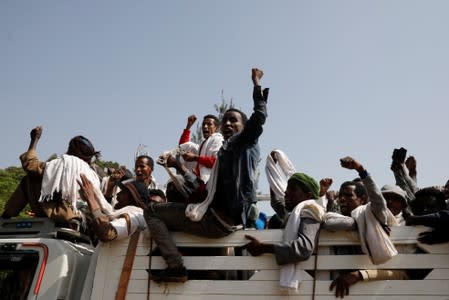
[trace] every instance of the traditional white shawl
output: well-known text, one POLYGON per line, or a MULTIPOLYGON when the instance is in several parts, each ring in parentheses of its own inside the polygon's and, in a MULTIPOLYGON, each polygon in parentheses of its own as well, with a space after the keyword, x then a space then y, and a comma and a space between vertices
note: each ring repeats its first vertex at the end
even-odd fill
MULTIPOLYGON (((75 213, 81 212, 78 209, 80 203, 85 203, 82 199, 79 193, 80 188, 77 180, 80 180, 80 174, 84 174, 92 184, 96 198, 101 208, 101 211, 107 215, 112 220, 125 213, 131 218, 131 230, 130 234, 139 228, 144 229, 146 225, 143 215, 143 209, 133 206, 127 206, 118 210, 114 210, 112 206, 107 201, 101 191, 100 184, 100 179, 93 169, 84 161, 74 156, 64 154, 62 157, 53 160, 47 163, 44 172, 40 197, 39 202, 46 201, 53 201, 54 192, 60 192, 63 200, 69 203, 75 213)), ((120 237, 125 236, 125 229, 127 231, 126 223, 118 221, 112 224, 116 227, 120 237)))
POLYGON ((137 230, 145 230, 147 227, 147 225, 143 215, 143 209, 139 207, 133 206, 133 205, 124 207, 119 210, 115 211, 115 217, 112 219, 111 224, 117 231, 117 239, 127 238, 129 236, 137 230), (126 213, 130 219, 130 230, 128 233, 128 225, 124 218, 118 218, 116 217, 126 213))
POLYGON ((94 187, 100 191, 100 179, 93 169, 84 161, 74 156, 65 154, 58 158, 47 162, 44 171, 39 202, 48 201, 52 201, 55 192, 60 192, 63 200, 69 204, 75 213, 78 213, 78 202, 82 200, 79 193, 79 186, 78 181, 81 173, 85 174, 87 178, 91 181, 94 187))
POLYGON ((274 160, 270 153, 266 159, 265 171, 270 187, 274 192, 277 198, 283 198, 286 190, 288 180, 296 171, 294 166, 285 153, 280 150, 276 149, 271 152, 274 152, 277 160, 277 164, 274 160))
MULTIPOLYGON (((371 203, 357 207, 350 213, 357 223, 359 237, 363 253, 368 254, 373 264, 382 264, 398 254, 398 252, 376 217, 373 213, 371 207, 371 203)), ((397 224, 396 220, 393 214, 388 209, 387 225, 391 226, 397 224)))
POLYGON ((165 155, 169 153, 170 154, 175 157, 179 155, 179 159, 182 164, 186 166, 186 168, 190 170, 194 169, 197 163, 196 161, 191 162, 185 161, 181 155, 187 152, 191 152, 197 154, 198 154, 199 149, 199 145, 195 143, 191 142, 186 142, 171 150, 167 152, 164 152, 165 155))
MULTIPOLYGON (((301 220, 301 216, 306 216, 315 220, 321 222, 325 212, 322 206, 317 203, 313 198, 312 200, 307 200, 300 203, 294 208, 289 217, 285 228, 283 232, 283 241, 288 243, 297 239, 298 237, 298 232, 301 220)), ((297 290, 302 280, 304 274, 299 262, 285 265, 280 268, 280 284, 281 288, 292 289, 297 290)))
MULTIPOLYGON (((211 135, 206 139, 199 145, 192 142, 187 142, 179 145, 179 152, 177 152, 181 154, 184 152, 192 152, 200 156, 209 157, 213 156, 216 157, 218 152, 221 147, 223 143, 223 138, 222 134, 217 132, 211 135)), ((207 183, 210 177, 212 169, 201 165, 199 167, 200 177, 203 182, 207 183)), ((194 169, 198 162, 186 162, 181 158, 181 162, 189 169, 194 169)), ((172 149, 171 153, 175 152, 172 149)))
POLYGON ((219 163, 217 159, 212 169, 211 175, 206 185, 206 188, 208 192, 206 199, 202 203, 188 204, 185 211, 185 215, 192 221, 197 222, 201 220, 207 210, 208 207, 214 198, 214 194, 215 194, 218 175, 219 163))
MULTIPOLYGON (((199 155, 202 156, 209 157, 213 156, 216 157, 218 152, 221 147, 223 143, 223 138, 222 134, 217 132, 208 137, 207 139, 203 141, 200 147, 200 151, 199 155)), ((209 181, 212 171, 212 169, 204 166, 200 165, 199 169, 200 173, 200 177, 202 181, 206 183, 209 181)))
MULTIPOLYGON (((218 174, 218 160, 216 160, 213 167, 210 171, 209 177, 206 181, 206 189, 208 192, 206 199, 200 203, 188 204, 185 211, 185 215, 192 221, 196 222, 200 221, 206 212, 208 208, 214 197, 216 186, 218 174)), ((180 148, 173 149, 174 150, 164 152, 158 159, 158 163, 162 165, 166 165, 166 161, 169 155, 174 155, 181 154, 183 150, 181 148, 184 148, 186 144, 190 145, 195 143, 188 142, 180 145, 180 148)), ((187 191, 185 191, 182 185, 182 181, 178 178, 166 167, 168 173, 173 182, 181 193, 185 193, 187 196, 187 191)), ((217 134, 213 134, 209 139, 212 137, 211 143, 216 147, 219 140, 222 144, 223 136, 217 134)), ((202 147, 205 148, 206 144, 202 147)), ((221 147, 221 143, 219 148, 221 147)))
MULTIPOLYGON (((269 182, 270 188, 275 194, 277 199, 283 199, 285 194, 286 189, 288 184, 288 180, 296 171, 294 166, 285 153, 278 149, 272 150, 276 156, 277 164, 274 160, 270 153, 267 157, 266 162, 265 169, 268 182, 269 182)), ((326 209, 328 201, 325 194, 315 201, 325 209, 326 209)))

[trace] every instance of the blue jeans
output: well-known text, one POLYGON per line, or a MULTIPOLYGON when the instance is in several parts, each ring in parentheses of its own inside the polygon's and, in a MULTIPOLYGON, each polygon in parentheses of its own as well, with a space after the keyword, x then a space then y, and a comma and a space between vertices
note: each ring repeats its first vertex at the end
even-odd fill
POLYGON ((158 246, 161 253, 169 268, 182 267, 183 263, 182 257, 177 248, 171 236, 169 231, 179 231, 210 238, 220 238, 228 235, 233 232, 228 230, 216 219, 216 217, 208 210, 199 222, 193 222, 185 216, 186 204, 173 202, 165 203, 153 203, 150 204, 149 208, 144 210, 144 216, 152 237, 158 246))

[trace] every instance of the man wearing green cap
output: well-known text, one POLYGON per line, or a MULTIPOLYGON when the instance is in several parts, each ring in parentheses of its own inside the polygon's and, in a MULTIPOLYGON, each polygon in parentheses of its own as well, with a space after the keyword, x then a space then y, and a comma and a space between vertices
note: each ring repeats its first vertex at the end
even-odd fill
MULTIPOLYGON (((322 218, 324 214, 324 208, 319 205, 316 201, 319 197, 320 191, 320 186, 316 180, 304 173, 295 173, 289 178, 283 203, 285 211, 290 212, 283 236, 283 242, 275 244, 262 242, 256 237, 249 235, 244 236, 251 241, 246 245, 247 249, 252 255, 257 256, 266 253, 273 253, 275 257, 276 261, 279 265, 289 265, 306 260, 311 256, 315 247, 322 218)), ((297 288, 301 278, 290 278, 284 281, 281 267, 281 278, 280 283, 282 287, 291 288, 297 288)))

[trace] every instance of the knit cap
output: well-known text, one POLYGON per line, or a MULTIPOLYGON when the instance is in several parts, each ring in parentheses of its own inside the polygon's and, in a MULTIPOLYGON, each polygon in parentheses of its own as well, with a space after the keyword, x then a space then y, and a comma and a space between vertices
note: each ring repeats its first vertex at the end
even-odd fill
POLYGON ((295 173, 289 178, 288 183, 294 182, 300 185, 301 189, 305 192, 311 192, 314 199, 318 199, 319 197, 320 187, 317 181, 313 178, 303 173, 295 173))

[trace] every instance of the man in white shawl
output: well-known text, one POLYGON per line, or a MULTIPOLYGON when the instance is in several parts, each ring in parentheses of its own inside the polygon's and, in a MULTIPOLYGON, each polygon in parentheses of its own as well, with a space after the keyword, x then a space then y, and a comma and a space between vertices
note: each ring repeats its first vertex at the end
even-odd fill
POLYGON ((265 243, 250 235, 245 236, 251 241, 246 247, 249 252, 254 256, 258 256, 265 253, 273 253, 277 262, 281 266, 280 282, 281 288, 292 289, 296 290, 301 282, 303 277, 302 273, 303 271, 297 263, 308 259, 313 253, 317 240, 322 218, 325 212, 323 207, 317 202, 320 192, 320 186, 316 180, 304 173, 294 173, 288 181, 287 186, 285 191, 284 204, 286 210, 290 212, 284 232, 283 237, 283 242, 277 244, 265 243))
MULTIPOLYGON (((342 184, 339 193, 339 204, 342 215, 334 213, 329 213, 324 216, 324 224, 323 228, 331 230, 357 230, 359 241, 360 239, 361 249, 357 246, 344 246, 336 247, 337 254, 368 254, 373 264, 382 264, 399 253, 389 238, 389 227, 397 224, 395 217, 388 208, 385 198, 391 195, 390 190, 385 190, 385 194, 382 193, 372 178, 363 166, 351 157, 345 157, 340 160, 341 166, 345 168, 358 171, 361 181, 349 181, 342 184)), ((398 279, 403 279, 407 276, 405 272, 401 270, 357 270, 349 272, 345 272, 341 274, 331 283, 330 290, 335 289, 335 296, 343 298, 344 296, 349 294, 349 287, 360 281, 375 280, 398 279)))
MULTIPOLYGON (((194 173, 201 179, 203 183, 207 183, 210 177, 212 168, 215 162, 217 154, 223 143, 223 135, 219 132, 220 122, 219 120, 215 115, 209 114, 204 116, 201 126, 203 137, 204 138, 199 145, 195 144, 193 145, 197 147, 191 148, 187 147, 187 149, 193 149, 185 151, 182 155, 183 161, 194 163, 194 173)), ((188 117, 186 129, 185 128, 179 142, 180 147, 182 148, 184 144, 193 144, 190 140, 190 129, 196 119, 195 114, 188 117)))
POLYGON ((92 161, 94 157, 98 157, 99 153, 88 139, 80 135, 74 137, 70 140, 66 154, 47 162, 39 160, 36 150, 37 145, 43 131, 42 126, 37 126, 31 130, 30 134, 31 140, 28 150, 20 156, 22 166, 27 175, 23 179, 18 187, 5 206, 5 210, 2 217, 14 217, 29 203, 35 216, 40 217, 47 217, 51 219, 61 226, 75 226, 81 222, 83 204, 78 195, 76 180, 81 172, 88 174, 92 181, 99 182, 99 178, 92 166, 92 161))
POLYGON ((165 168, 169 174, 170 178, 167 184, 167 197, 169 202, 200 202, 205 199, 206 191, 206 185, 211 175, 217 156, 219 150, 223 143, 223 137, 219 130, 220 121, 216 116, 209 114, 204 116, 201 127, 204 138, 199 145, 190 141, 190 129, 196 120, 196 116, 191 114, 188 118, 186 127, 183 131, 177 148, 170 151, 165 151, 159 158, 157 162, 165 168), (173 174, 170 168, 177 168, 177 175, 173 174))
POLYGON ((143 231, 147 229, 147 225, 143 216, 143 209, 151 202, 160 202, 165 201, 165 196, 161 190, 149 190, 141 180, 131 180, 121 183, 121 190, 117 195, 118 203, 127 203, 129 204, 119 209, 115 209, 107 202, 103 196, 85 174, 81 174, 78 182, 81 189, 82 196, 87 202, 92 215, 92 225, 94 232, 101 242, 107 242, 128 237, 138 230, 143 231), (161 192, 159 193, 151 193, 153 192, 161 192))

